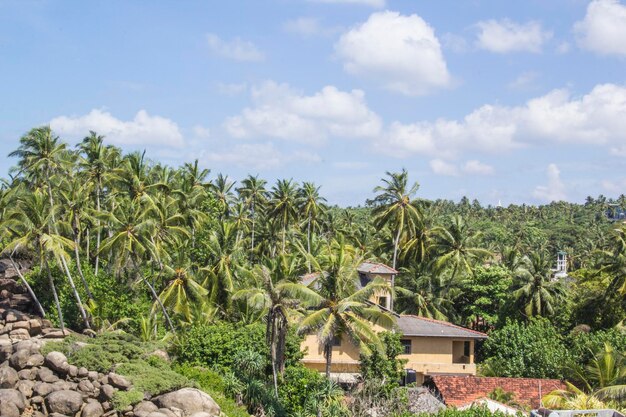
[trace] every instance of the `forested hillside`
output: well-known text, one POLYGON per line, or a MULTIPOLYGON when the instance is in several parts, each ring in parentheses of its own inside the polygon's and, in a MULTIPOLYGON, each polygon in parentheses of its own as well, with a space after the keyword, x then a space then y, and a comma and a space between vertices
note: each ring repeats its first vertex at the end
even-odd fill
MULTIPOLYGON (((245 404, 250 413, 271 410, 276 414, 304 415, 312 409, 328 416, 348 413, 340 399, 342 391, 299 365, 299 337, 305 332, 318 332, 324 344, 343 334, 382 353, 390 341, 367 330, 367 321, 373 314, 364 303, 371 293, 358 291, 351 285, 357 265, 364 260, 381 261, 401 271, 396 278, 395 311, 444 320, 490 333, 491 337, 482 349, 483 373, 493 375, 569 378, 589 396, 606 387, 607 381, 583 370, 603 355, 619 355, 621 367, 626 368, 621 352, 626 344, 621 324, 626 315, 626 225, 608 220, 605 214, 611 202, 626 207, 626 198, 590 197, 580 204, 557 202, 542 206, 483 207, 478 201, 423 200, 415 178, 405 171, 382 173, 380 182, 372 185, 372 199, 349 208, 328 206, 321 188, 303 178, 284 178, 272 184, 255 175, 236 182, 223 173, 211 172, 196 161, 177 167, 165 166, 141 153, 124 153, 93 132, 75 147, 66 143, 45 127, 33 129, 22 137, 11 154, 16 164, 0 189, 0 250, 17 264, 26 259, 34 261, 32 270, 23 277, 40 304, 39 311, 58 325, 93 334, 122 330, 144 341, 166 340, 189 376, 193 376, 192 364, 213 368, 225 393, 245 404), (318 294, 299 283, 300 275, 323 271, 328 282, 318 294), (569 278, 552 279, 558 250, 567 252, 569 278), (352 305, 349 319, 343 309, 329 306, 352 305), (315 389, 303 390, 307 380, 315 389)), ((610 385, 624 384, 625 372, 612 380, 610 385)), ((599 394, 598 399, 609 401, 615 398, 599 394)))

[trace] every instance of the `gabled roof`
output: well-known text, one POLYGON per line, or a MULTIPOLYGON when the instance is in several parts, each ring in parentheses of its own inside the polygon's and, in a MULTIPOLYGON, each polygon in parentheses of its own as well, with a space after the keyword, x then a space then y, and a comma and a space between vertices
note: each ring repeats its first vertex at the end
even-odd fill
POLYGON ((484 333, 476 331, 455 325, 448 322, 421 317, 410 315, 400 315, 397 319, 397 325, 401 333, 405 336, 417 336, 440 337, 479 339, 486 339, 488 336, 484 333))
POLYGON ((381 263, 367 262, 363 262, 358 266, 357 270, 359 273, 382 274, 388 274, 390 275, 399 273, 394 269, 381 263))

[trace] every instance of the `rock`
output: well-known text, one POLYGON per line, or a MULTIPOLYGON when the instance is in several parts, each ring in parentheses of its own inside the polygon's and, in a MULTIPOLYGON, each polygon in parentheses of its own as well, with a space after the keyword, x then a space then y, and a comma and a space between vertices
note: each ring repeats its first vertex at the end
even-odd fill
POLYGON ((37 367, 43 365, 44 361, 44 358, 42 354, 37 353, 35 354, 30 355, 26 363, 26 367, 28 368, 37 367))
POLYGON ((17 382, 15 388, 23 394, 25 398, 29 398, 32 397, 33 392, 33 388, 35 384, 35 382, 34 381, 26 380, 22 380, 17 382))
POLYGON ((56 339, 63 338, 70 335, 70 332, 67 330, 64 332, 60 330, 54 329, 45 329, 42 331, 44 339, 56 339))
MULTIPOLYGON (((29 321, 19 321, 14 323, 13 324, 13 330, 20 329, 30 330, 30 325, 29 321)), ((30 331, 29 334, 30 336, 30 331)))
POLYGON ((83 392, 88 394, 92 394, 95 390, 95 388, 92 383, 88 380, 81 380, 78 384, 78 389, 83 392))
POLYGON ((149 413, 154 412, 158 410, 158 407, 153 403, 149 401, 142 401, 135 405, 134 409, 133 410, 134 414, 138 417, 144 417, 148 415, 149 413))
POLYGON ((53 385, 49 383, 45 382, 36 382, 34 386, 33 387, 33 391, 37 396, 41 396, 44 397, 53 392, 53 385))
POLYGON ((146 415, 146 417, 170 417, 168 415, 158 411, 154 411, 156 412, 151 412, 146 415))
POLYGON ((99 378, 98 372, 94 371, 88 371, 88 377, 93 383, 93 381, 97 381, 99 378))
MULTIPOLYGON (((8 403, 14 405, 20 412, 24 410, 25 406, 25 399, 22 393, 14 389, 0 389, 0 404, 8 403)), ((1 414, 4 416, 4 413, 1 414)))
POLYGON ((17 351, 10 356, 9 360, 10 366, 18 370, 20 370, 28 367, 27 364, 28 360, 31 355, 28 350, 23 349, 17 351))
POLYGON ((13 328, 13 323, 6 323, 0 330, 0 334, 6 334, 10 333, 10 332, 13 328))
POLYGON ((77 392, 68 390, 60 390, 62 391, 57 391, 50 394, 46 397, 46 401, 49 411, 66 415, 74 415, 80 410, 83 405, 83 399, 81 394, 77 392))
POLYGON ((31 336, 35 336, 41 334, 42 328, 42 324, 40 320, 36 319, 32 319, 29 321, 30 327, 30 332, 31 336))
POLYGON ((16 311, 12 310, 7 310, 4 316, 4 319, 6 323, 12 323, 18 321, 18 315, 16 311))
POLYGON ((104 410, 101 404, 97 401, 90 401, 84 406, 81 412, 81 417, 100 417, 104 414, 104 410))
POLYGON ((30 368, 32 369, 24 369, 18 372, 18 375, 20 379, 25 380, 34 380, 37 376, 39 369, 35 368, 30 368))
POLYGON ((74 384, 68 381, 61 380, 52 384, 52 389, 54 393, 54 391, 71 390, 76 390, 76 384, 74 384))
POLYGON ((2 367, 0 370, 0 388, 14 388, 19 379, 19 375, 13 368, 9 367, 2 367))
POLYGON ((9 336, 10 338, 15 341, 28 339, 30 338, 30 334, 28 330, 26 329, 21 328, 19 329, 15 329, 10 331, 9 336))
POLYGON ((0 415, 3 417, 20 417, 21 415, 20 411, 18 408, 15 404, 11 403, 0 402, 0 415))
POLYGON ((78 367, 77 367, 73 365, 69 365, 68 371, 68 375, 71 377, 75 378, 78 374, 78 367))
POLYGON ((170 361, 170 359, 169 355, 166 351, 161 349, 158 349, 151 353, 152 356, 155 356, 168 362, 170 361))
POLYGON ((49 368, 41 367, 37 373, 37 378, 43 382, 52 383, 53 383, 59 380, 59 379, 49 368))
POLYGON ((204 412, 198 412, 193 414, 189 417, 216 417, 208 413, 204 412))
POLYGON ((78 372, 77 376, 80 378, 83 378, 88 377, 89 371, 84 367, 80 367, 79 369, 78 367, 78 372))
POLYGON ((30 400, 31 404, 43 404, 44 400, 45 399, 41 396, 32 396, 30 400))
POLYGON ((40 352, 42 345, 41 341, 37 339, 29 339, 21 341, 14 345, 14 352, 22 350, 27 350, 31 354, 41 353, 40 352))
POLYGON ((131 382, 127 380, 124 376, 116 374, 117 373, 112 373, 112 372, 108 374, 108 379, 110 384, 117 388, 121 389, 122 390, 127 390, 132 386, 131 382))
POLYGON ((112 399, 114 394, 116 390, 111 385, 107 384, 103 384, 100 389, 100 399, 104 401, 107 401, 112 399))
POLYGON ((60 352, 54 351, 47 354, 45 358, 45 362, 48 367, 53 370, 64 374, 68 372, 69 368, 69 364, 68 364, 66 356, 60 352))
POLYGON ((170 409, 175 407, 181 409, 187 416, 197 412, 206 412, 214 416, 219 416, 220 412, 220 408, 214 400, 207 394, 195 388, 184 388, 179 390, 161 395, 153 399, 156 405, 162 408, 166 408, 170 409))
POLYGON ((8 339, 4 339, 6 340, 0 340, 0 361, 4 361, 10 357, 13 351, 13 347, 12 342, 8 339))
POLYGON ((162 408, 158 410, 158 413, 163 415, 166 417, 178 417, 183 416, 182 410, 181 412, 175 412, 169 409, 165 408, 162 408))

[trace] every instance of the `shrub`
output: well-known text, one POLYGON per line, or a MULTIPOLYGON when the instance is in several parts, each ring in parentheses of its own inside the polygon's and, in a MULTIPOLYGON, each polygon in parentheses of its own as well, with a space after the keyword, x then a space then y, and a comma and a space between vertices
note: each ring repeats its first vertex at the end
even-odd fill
MULTIPOLYGON (((503 412, 499 411, 491 412, 487 407, 483 406, 479 406, 477 407, 471 407, 467 409, 463 410, 458 410, 453 408, 449 408, 441 409, 438 413, 434 414, 426 413, 419 413, 414 416, 421 417, 510 417, 509 415, 503 412)), ((518 417, 522 417, 522 414, 518 412, 518 417)))
POLYGON ((152 396, 171 391, 190 385, 190 381, 185 377, 173 371, 167 363, 161 360, 158 361, 151 359, 147 361, 137 360, 131 362, 123 363, 115 369, 115 372, 125 376, 133 383, 134 389, 150 396, 152 396))
POLYGON ((295 415, 303 411, 307 401, 313 392, 317 391, 321 386, 324 379, 320 373, 316 371, 308 369, 301 365, 287 367, 283 376, 283 380, 279 387, 279 398, 288 415, 295 415))
POLYGON ((121 411, 127 407, 138 403, 144 399, 144 395, 140 390, 132 389, 128 391, 116 391, 113 396, 112 400, 112 404, 116 411, 121 411))
POLYGON ((360 368, 362 377, 366 380, 378 380, 380 383, 380 388, 386 392, 389 392, 398 386, 403 372, 403 362, 396 357, 402 353, 402 345, 400 341, 401 335, 398 333, 388 332, 384 332, 379 335, 383 343, 384 351, 372 347, 372 353, 368 355, 361 354, 360 360, 361 364, 360 368))

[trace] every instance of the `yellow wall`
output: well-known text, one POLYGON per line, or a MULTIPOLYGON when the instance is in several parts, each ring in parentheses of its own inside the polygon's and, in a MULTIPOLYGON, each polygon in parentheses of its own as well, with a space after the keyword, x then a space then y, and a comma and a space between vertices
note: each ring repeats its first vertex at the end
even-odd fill
MULTIPOLYGON (((398 359, 406 360, 405 369, 413 369, 420 374, 437 373, 476 374, 476 368, 474 364, 474 342, 469 339, 460 339, 429 337, 414 337, 402 337, 411 340, 411 354, 407 355, 401 354, 398 359), (466 340, 470 341, 470 356, 467 363, 458 363, 460 358, 463 354, 463 342, 466 340), (460 342, 456 345, 456 353, 454 341, 460 342)), ((344 338, 340 346, 333 347, 331 372, 358 372, 359 360, 359 348, 344 338)), ((301 349, 306 353, 302 361, 305 366, 323 372, 325 368, 325 360, 322 347, 320 346, 316 335, 307 335, 302 343, 301 349)))

